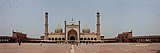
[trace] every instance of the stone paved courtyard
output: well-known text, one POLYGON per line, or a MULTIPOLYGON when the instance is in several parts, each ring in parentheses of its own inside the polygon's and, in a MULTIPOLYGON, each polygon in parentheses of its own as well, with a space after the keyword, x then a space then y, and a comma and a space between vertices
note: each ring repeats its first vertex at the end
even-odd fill
POLYGON ((20 45, 19 47, 17 43, 0 43, 0 53, 71 53, 71 47, 74 47, 74 53, 160 53, 160 43, 105 43, 99 44, 101 43, 93 44, 79 44, 77 47, 76 45, 72 46, 71 44, 63 44, 47 43, 42 43, 42 45, 39 43, 22 43, 21 47, 20 45))

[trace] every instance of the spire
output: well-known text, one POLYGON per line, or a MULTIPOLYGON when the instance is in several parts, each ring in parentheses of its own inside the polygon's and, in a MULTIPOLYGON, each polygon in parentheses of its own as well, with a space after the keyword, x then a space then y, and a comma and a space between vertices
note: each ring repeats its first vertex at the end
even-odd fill
POLYGON ((88 27, 86 23, 85 26, 86 27, 88 27))
POLYGON ((59 23, 57 26, 58 27, 60 27, 59 23))
POLYGON ((46 10, 45 14, 48 15, 48 12, 46 10))
POLYGON ((73 22, 73 17, 72 20, 73 22))
POLYGON ((59 27, 59 24, 58 25, 59 27))
POLYGON ((45 36, 44 40, 48 40, 48 12, 46 10, 45 15, 45 36))
POLYGON ((101 13, 98 11, 97 14, 98 15, 101 13))
POLYGON ((12 31, 13 32, 14 32, 13 28, 12 31))
POLYGON ((131 32, 132 34, 132 29, 131 32))
POLYGON ((97 34, 100 35, 100 12, 98 10, 96 17, 97 15, 97 34))
POLYGON ((97 18, 97 25, 96 23, 97 27, 97 31, 96 32, 98 33, 96 33, 98 37, 98 40, 101 40, 100 37, 101 39, 100 34, 100 13, 99 11, 96 13, 97 15, 96 14, 97 18))
POLYGON ((47 9, 45 13, 47 15, 48 14, 47 9))

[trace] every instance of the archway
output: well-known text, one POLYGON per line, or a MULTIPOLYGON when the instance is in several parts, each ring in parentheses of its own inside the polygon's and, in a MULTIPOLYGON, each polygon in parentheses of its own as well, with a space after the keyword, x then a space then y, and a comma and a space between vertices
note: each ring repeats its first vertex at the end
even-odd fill
POLYGON ((71 29, 68 33, 68 40, 77 40, 77 32, 73 29, 71 29))
POLYGON ((76 43, 77 38, 77 34, 76 30, 72 29, 68 31, 68 37, 67 37, 69 41, 69 43, 74 44, 76 43))
POLYGON ((70 40, 75 40, 75 38, 76 37, 72 36, 71 35, 70 40))

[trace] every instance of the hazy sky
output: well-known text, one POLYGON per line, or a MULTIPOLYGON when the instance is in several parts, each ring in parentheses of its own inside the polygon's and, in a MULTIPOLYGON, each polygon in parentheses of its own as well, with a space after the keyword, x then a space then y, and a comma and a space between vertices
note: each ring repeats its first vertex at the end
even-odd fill
POLYGON ((133 31, 133 35, 137 36, 138 35, 145 35, 156 34, 160 34, 160 0, 0 0, 0 35, 10 35, 12 34, 12 30, 19 31, 21 31, 28 34, 29 37, 40 37, 40 35, 44 34, 44 14, 46 10, 49 14, 49 32, 54 32, 54 28, 59 24, 63 29, 64 27, 64 21, 71 21, 72 17, 75 21, 81 21, 81 29, 83 28, 85 24, 89 24, 88 25, 93 33, 94 32, 96 31, 96 12, 99 11, 101 12, 101 32, 106 38, 109 37, 116 37, 118 33, 122 32, 123 31, 128 31, 132 30, 133 31))

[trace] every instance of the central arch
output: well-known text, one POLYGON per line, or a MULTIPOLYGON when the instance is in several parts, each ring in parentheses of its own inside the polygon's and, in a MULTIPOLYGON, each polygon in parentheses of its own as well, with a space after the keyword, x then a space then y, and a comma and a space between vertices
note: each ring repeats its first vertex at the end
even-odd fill
POLYGON ((75 40, 75 38, 76 37, 72 36, 71 35, 70 40, 75 40))
POLYGON ((72 29, 70 31, 69 29, 68 36, 68 40, 77 40, 77 34, 76 30, 72 29))

